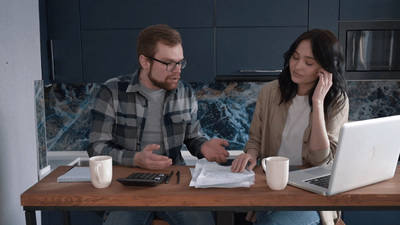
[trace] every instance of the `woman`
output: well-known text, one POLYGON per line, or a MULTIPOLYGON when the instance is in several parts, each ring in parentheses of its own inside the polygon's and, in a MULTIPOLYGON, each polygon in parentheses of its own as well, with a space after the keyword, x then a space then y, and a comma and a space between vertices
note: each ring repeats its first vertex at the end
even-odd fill
MULTIPOLYGON (((346 83, 343 73, 344 60, 339 43, 334 34, 327 30, 315 29, 306 32, 299 36, 284 55, 284 68, 277 81, 272 81, 261 88, 249 132, 249 139, 245 146, 244 153, 238 156, 233 162, 231 167, 233 172, 242 172, 245 168, 252 169, 256 166, 257 159, 276 155, 288 157, 291 165, 314 166, 332 162, 336 150, 340 128, 348 119, 349 106, 346 91, 346 83)), ((257 212, 256 224, 332 224, 339 216, 334 212, 323 212, 319 213, 310 211, 304 212, 281 212, 257 212)))

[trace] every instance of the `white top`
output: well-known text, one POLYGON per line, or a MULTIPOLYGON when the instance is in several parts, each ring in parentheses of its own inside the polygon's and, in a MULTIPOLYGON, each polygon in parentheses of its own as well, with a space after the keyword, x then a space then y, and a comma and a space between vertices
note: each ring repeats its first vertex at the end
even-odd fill
POLYGON ((309 117, 311 110, 308 100, 308 96, 302 96, 296 95, 293 99, 293 104, 289 108, 287 120, 282 135, 282 139, 278 155, 283 156, 289 158, 290 165, 302 165, 302 144, 303 140, 304 132, 307 127, 309 123, 309 117))

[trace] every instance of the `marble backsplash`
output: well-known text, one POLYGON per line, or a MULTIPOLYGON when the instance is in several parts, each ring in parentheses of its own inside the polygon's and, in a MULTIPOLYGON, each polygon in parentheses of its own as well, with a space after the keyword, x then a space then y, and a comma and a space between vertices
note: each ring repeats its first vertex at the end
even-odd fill
MULTIPOLYGON (((196 92, 199 104, 198 116, 206 136, 210 138, 217 137, 227 139, 230 144, 229 149, 234 150, 241 150, 248 139, 248 132, 259 90, 266 83, 260 82, 215 82, 211 83, 190 83, 196 92)), ((93 104, 95 94, 99 88, 99 84, 55 84, 44 87, 45 128, 38 122, 38 128, 42 130, 39 136, 46 135, 44 147, 49 151, 86 151, 90 129, 90 109, 93 104)), ((348 81, 348 92, 350 103, 349 119, 354 121, 400 114, 400 81, 348 81)), ((44 159, 42 163, 46 163, 44 159)))
POLYGON ((38 156, 39 162, 39 169, 43 169, 44 167, 48 165, 47 158, 46 135, 46 129, 45 110, 44 89, 43 82, 44 81, 40 80, 38 81, 34 81, 35 98, 36 102, 36 118, 35 118, 37 130, 36 134, 37 140, 37 145, 36 147, 38 152, 39 158, 38 156))

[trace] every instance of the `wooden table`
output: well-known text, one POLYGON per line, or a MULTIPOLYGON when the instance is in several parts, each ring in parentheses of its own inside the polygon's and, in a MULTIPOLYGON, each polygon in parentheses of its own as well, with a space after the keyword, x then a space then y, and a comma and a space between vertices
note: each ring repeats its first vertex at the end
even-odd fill
MULTIPOLYGON (((398 167, 394 178, 383 182, 329 197, 312 193, 288 185, 283 191, 273 191, 267 187, 265 175, 260 167, 256 167, 254 171, 256 175, 255 184, 249 188, 235 188, 231 189, 219 188, 198 189, 189 187, 191 176, 188 166, 173 166, 168 170, 159 172, 169 173, 173 169, 174 174, 169 183, 154 187, 122 186, 115 178, 124 177, 136 171, 145 172, 143 169, 118 166, 113 166, 113 180, 109 188, 101 189, 94 188, 91 183, 56 183, 57 177, 65 173, 71 167, 61 166, 23 193, 21 197, 21 204, 25 211, 27 224, 32 225, 36 224, 35 210, 62 210, 67 212, 71 210, 90 210, 94 211, 113 210, 210 210, 220 212, 247 211, 256 210, 400 210, 400 167, 398 167), (177 184, 176 173, 179 169, 181 173, 180 183, 177 184)), ((66 224, 70 221, 65 217, 66 224)))

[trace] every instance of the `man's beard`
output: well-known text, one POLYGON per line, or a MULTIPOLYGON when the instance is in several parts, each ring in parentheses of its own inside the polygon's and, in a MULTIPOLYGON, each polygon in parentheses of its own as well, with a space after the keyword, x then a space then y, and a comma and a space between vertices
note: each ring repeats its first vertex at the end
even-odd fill
POLYGON ((158 87, 162 89, 168 90, 173 90, 177 88, 177 85, 169 83, 167 81, 171 75, 167 76, 164 81, 158 81, 154 78, 152 74, 152 70, 151 69, 147 75, 149 79, 152 83, 153 85, 158 87))

